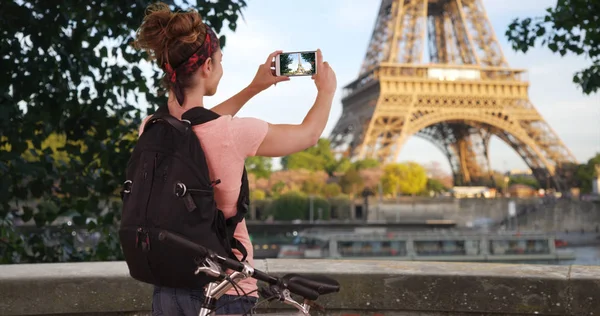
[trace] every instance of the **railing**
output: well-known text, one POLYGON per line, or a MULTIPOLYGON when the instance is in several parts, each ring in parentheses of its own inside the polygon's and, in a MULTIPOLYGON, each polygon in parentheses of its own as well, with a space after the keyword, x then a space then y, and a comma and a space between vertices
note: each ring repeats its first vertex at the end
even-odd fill
POLYGON ((471 81, 475 80, 484 81, 502 81, 525 82, 528 80, 526 71, 522 69, 515 69, 499 67, 482 67, 475 65, 460 65, 438 64, 423 65, 403 64, 390 64, 384 63, 368 72, 344 87, 342 97, 345 98, 368 86, 377 82, 380 78, 385 77, 399 78, 403 77, 410 78, 418 78, 443 81, 471 81))
MULTIPOLYGON (((327 314, 340 315, 386 315, 390 314, 417 315, 600 315, 600 266, 515 265, 505 264, 410 262, 366 260, 298 260, 268 259, 256 261, 256 267, 271 274, 280 275, 287 273, 321 273, 337 279, 341 285, 341 292, 322 297, 317 301, 327 309, 327 314)), ((82 263, 0 265, 0 315, 150 315, 152 287, 130 279, 125 262, 82 263)), ((279 311, 288 306, 271 304, 270 310, 279 311)))

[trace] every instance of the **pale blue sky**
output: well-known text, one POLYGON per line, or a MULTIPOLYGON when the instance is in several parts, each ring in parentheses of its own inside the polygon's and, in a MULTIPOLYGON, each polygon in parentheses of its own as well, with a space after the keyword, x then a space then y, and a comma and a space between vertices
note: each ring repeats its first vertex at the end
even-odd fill
MULTIPOLYGON (((327 137, 341 114, 341 88, 356 78, 369 41, 379 5, 379 0, 251 0, 244 12, 245 20, 239 20, 236 32, 226 31, 227 39, 223 60, 224 74, 216 96, 205 99, 206 106, 211 107, 229 97, 247 85, 253 77, 259 64, 264 62, 269 53, 278 49, 286 51, 300 51, 321 48, 325 60, 329 62, 337 74, 338 90, 323 137, 327 137)), ((547 48, 536 48, 525 54, 513 52, 507 43, 504 32, 513 18, 544 14, 545 7, 554 6, 555 0, 484 0, 484 4, 506 57, 511 67, 528 69, 531 101, 581 163, 600 151, 600 95, 584 96, 571 81, 573 73, 587 65, 585 58, 574 56, 563 57, 551 53, 547 48)), ((254 98, 240 111, 239 116, 256 117, 272 123, 300 123, 312 104, 316 95, 313 81, 308 77, 299 77, 270 88, 254 98)), ((404 146, 400 155, 400 161, 412 160, 422 163, 437 161, 449 172, 449 164, 441 151, 428 142, 413 136, 404 146)), ((498 139, 493 139, 490 150, 493 169, 501 170, 527 168, 522 160, 513 150, 498 139)))

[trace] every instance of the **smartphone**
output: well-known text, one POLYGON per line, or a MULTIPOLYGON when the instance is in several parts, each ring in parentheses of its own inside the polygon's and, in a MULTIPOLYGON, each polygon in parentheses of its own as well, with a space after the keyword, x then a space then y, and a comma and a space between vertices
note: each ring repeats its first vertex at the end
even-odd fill
POLYGON ((275 61, 275 68, 276 76, 311 76, 317 73, 316 58, 316 51, 301 51, 297 52, 284 52, 276 56, 275 61))

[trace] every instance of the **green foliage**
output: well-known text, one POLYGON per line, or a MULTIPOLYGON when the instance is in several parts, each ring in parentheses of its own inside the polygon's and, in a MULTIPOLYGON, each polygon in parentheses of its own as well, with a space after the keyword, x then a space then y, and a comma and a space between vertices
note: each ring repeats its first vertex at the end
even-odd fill
MULTIPOLYGON (((159 80, 160 71, 154 66, 146 77, 140 67, 143 63, 144 53, 133 50, 129 45, 150 1, 123 1, 59 2, 36 0, 6 0, 0 11, 0 50, 3 56, 1 67, 5 80, 0 81, 0 216, 1 244, 0 263, 73 261, 82 260, 113 260, 122 258, 116 232, 120 216, 119 191, 129 156, 142 115, 139 105, 144 99, 154 104, 159 100, 149 88, 159 80), (76 226, 100 233, 100 242, 89 249, 76 249, 73 243, 73 227, 60 227, 51 233, 51 226, 54 220, 71 219, 76 226), (23 221, 34 221, 39 229, 35 232, 14 226, 23 221)), ((241 9, 247 5, 244 0, 224 0, 216 3, 203 1, 196 7, 207 23, 220 33, 226 20, 230 29, 234 31, 241 9)), ((190 7, 190 1, 177 2, 185 7, 190 7)), ((173 0, 164 1, 178 9, 173 0)), ((225 37, 221 35, 221 45, 225 44, 225 37)))
POLYGON ((432 191, 438 193, 440 193, 448 190, 441 181, 437 180, 439 179, 428 178, 427 180, 426 187, 426 191, 428 192, 432 191))
POLYGON ((359 160, 353 163, 352 165, 356 170, 360 170, 374 168, 379 167, 379 163, 380 162, 375 159, 369 158, 363 160, 359 160))
POLYGON ((514 50, 526 52, 540 40, 542 45, 547 47, 554 53, 558 52, 562 56, 571 53, 578 55, 584 55, 592 63, 590 67, 575 73, 572 81, 579 86, 586 95, 596 92, 600 87, 600 19, 598 13, 600 9, 600 1, 594 0, 557 0, 555 7, 546 9, 546 14, 542 17, 516 19, 509 25, 506 35, 514 50))
POLYGON ((325 138, 321 138, 316 145, 305 150, 282 158, 282 165, 284 169, 291 170, 303 169, 311 171, 325 171, 331 176, 336 172, 344 172, 352 166, 349 160, 345 158, 338 160, 336 160, 331 149, 331 144, 329 140, 325 138))
POLYGON ((304 169, 310 171, 325 171, 330 177, 337 173, 345 173, 350 169, 360 170, 378 167, 379 163, 377 160, 371 159, 360 160, 352 163, 346 158, 336 159, 331 149, 331 144, 329 140, 325 138, 321 138, 316 145, 305 150, 282 158, 281 162, 283 169, 292 170, 304 169))
POLYGON ((287 54, 281 54, 279 58, 280 58, 280 72, 281 74, 290 73, 291 71, 291 69, 289 67, 293 61, 291 56, 287 54))
POLYGON ((283 190, 286 186, 285 182, 281 181, 276 182, 271 188, 270 192, 272 197, 279 197, 283 190))
MULTIPOLYGON (((289 221, 298 219, 303 220, 308 220, 310 216, 310 198, 305 193, 296 191, 290 191, 283 194, 269 205, 268 214, 272 215, 275 220, 289 221)), ((313 206, 314 214, 313 212, 314 219, 319 219, 318 214, 318 210, 320 207, 322 217, 320 218, 325 220, 330 219, 330 210, 331 206, 327 200, 321 197, 313 197, 313 206)))
POLYGON ((260 201, 265 199, 266 198, 266 194, 263 190, 257 189, 255 189, 250 191, 250 201, 260 201))
POLYGON ((425 169, 417 163, 411 162, 406 163, 390 164, 384 167, 384 174, 382 177, 382 185, 384 193, 396 196, 398 193, 414 195, 419 193, 426 188, 427 181, 427 177, 425 169))
POLYGON ((340 195, 342 192, 342 190, 339 184, 335 183, 327 183, 323 188, 323 195, 328 198, 336 197, 340 195))
POLYGON ((538 181, 534 177, 522 176, 513 176, 509 178, 509 185, 518 184, 526 185, 534 189, 539 189, 540 185, 538 181))
POLYGON ((245 165, 247 169, 247 172, 256 175, 256 179, 263 178, 268 179, 272 172, 272 159, 267 157, 252 156, 245 159, 245 165))
POLYGON ((362 191, 363 187, 363 183, 364 181, 357 170, 353 168, 351 168, 340 178, 339 183, 343 192, 347 194, 353 195, 358 193, 358 192, 362 191))
POLYGON ((302 192, 307 193, 305 194, 320 195, 323 190, 325 184, 324 182, 314 178, 309 178, 303 182, 302 185, 302 192))
POLYGON ((587 163, 579 165, 576 172, 575 177, 578 183, 577 183, 580 188, 582 194, 588 194, 592 192, 592 182, 595 177, 600 176, 596 172, 595 166, 600 164, 600 152, 593 157, 589 159, 587 163))
POLYGON ((289 170, 293 170, 304 169, 310 171, 316 171, 324 169, 325 161, 323 157, 317 156, 306 151, 302 151, 293 154, 288 157, 286 167, 289 170))
POLYGON ((343 220, 352 218, 352 200, 347 196, 343 195, 339 195, 328 200, 331 206, 331 215, 330 215, 332 219, 341 219, 343 220))
POLYGON ((305 61, 311 64, 312 69, 316 68, 315 67, 315 53, 301 53, 301 58, 305 61))

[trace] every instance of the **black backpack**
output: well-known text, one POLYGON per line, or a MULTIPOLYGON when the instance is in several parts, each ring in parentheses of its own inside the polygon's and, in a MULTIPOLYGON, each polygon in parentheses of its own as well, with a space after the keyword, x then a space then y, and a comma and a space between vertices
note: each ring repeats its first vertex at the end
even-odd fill
POLYGON ((170 115, 167 107, 160 107, 154 115, 148 120, 128 162, 125 181, 121 195, 123 203, 122 216, 119 232, 120 242, 130 274, 134 279, 154 285, 178 288, 201 288, 214 279, 204 274, 194 275, 199 260, 186 250, 168 246, 164 242, 158 241, 158 233, 163 229, 183 236, 223 256, 238 260, 231 250, 237 248, 243 255, 242 262, 248 254, 241 243, 233 237, 236 226, 247 214, 249 203, 249 192, 247 174, 244 167, 240 193, 237 205, 237 214, 227 220, 215 204, 213 187, 220 183, 220 179, 210 179, 204 152, 191 126, 207 122, 220 117, 215 112, 199 107, 188 110, 183 115, 181 121, 170 115))

